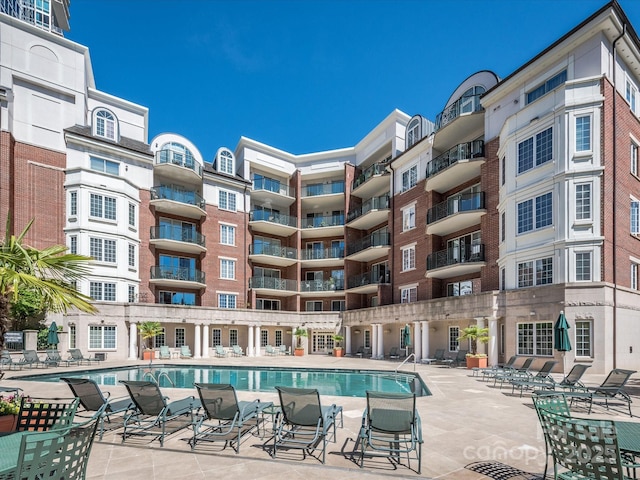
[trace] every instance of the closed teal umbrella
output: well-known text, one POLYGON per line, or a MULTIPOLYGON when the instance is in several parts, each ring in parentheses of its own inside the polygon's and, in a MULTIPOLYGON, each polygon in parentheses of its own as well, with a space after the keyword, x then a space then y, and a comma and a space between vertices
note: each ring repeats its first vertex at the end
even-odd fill
POLYGON ((554 326, 554 348, 558 351, 562 352, 563 366, 563 374, 565 371, 565 352, 570 351, 572 348, 570 340, 568 331, 570 327, 566 319, 565 315, 562 310, 554 326))
POLYGON ((56 347, 56 349, 59 343, 58 330, 58 328, 55 321, 53 321, 50 326, 48 332, 48 336, 47 343, 56 347))
POLYGON ((409 326, 408 324, 404 326, 403 335, 403 342, 406 348, 407 347, 411 346, 411 331, 409 326))

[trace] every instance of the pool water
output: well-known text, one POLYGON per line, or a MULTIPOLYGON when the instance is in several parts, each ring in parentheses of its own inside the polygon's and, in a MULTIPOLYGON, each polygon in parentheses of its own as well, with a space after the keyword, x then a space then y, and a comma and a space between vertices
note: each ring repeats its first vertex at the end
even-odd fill
POLYGON ((366 397, 366 390, 403 393, 415 393, 418 397, 431 394, 419 375, 412 372, 399 372, 363 370, 323 369, 310 370, 306 369, 265 368, 255 367, 250 368, 191 366, 154 365, 153 367, 126 367, 67 372, 19 377, 20 380, 59 382, 61 377, 77 377, 90 378, 100 385, 118 385, 120 380, 151 380, 166 388, 194 388, 194 383, 227 383, 233 385, 237 390, 257 392, 273 392, 275 386, 286 386, 300 388, 317 388, 320 394, 351 397, 366 397))

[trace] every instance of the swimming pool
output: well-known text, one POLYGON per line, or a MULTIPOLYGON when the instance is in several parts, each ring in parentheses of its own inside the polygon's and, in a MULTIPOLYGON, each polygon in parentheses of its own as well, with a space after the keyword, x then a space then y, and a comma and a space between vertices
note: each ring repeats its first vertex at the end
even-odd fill
POLYGON ((101 385, 118 385, 120 380, 145 380, 154 379, 161 387, 174 388, 193 388, 194 383, 229 383, 238 390, 257 392, 273 392, 275 386, 288 386, 300 388, 317 388, 320 394, 353 397, 365 397, 367 390, 391 392, 413 392, 418 396, 426 396, 431 394, 419 375, 412 372, 398 372, 367 370, 265 368, 256 367, 246 368, 215 366, 154 365, 153 367, 127 367, 63 372, 15 377, 17 379, 31 381, 59 382, 61 377, 78 377, 89 378, 101 385))

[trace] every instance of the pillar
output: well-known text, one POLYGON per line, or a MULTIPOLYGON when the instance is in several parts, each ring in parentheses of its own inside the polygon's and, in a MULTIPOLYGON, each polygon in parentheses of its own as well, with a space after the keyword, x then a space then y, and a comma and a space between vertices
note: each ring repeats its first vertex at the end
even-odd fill
POLYGON ((204 358, 208 358, 209 356, 209 341, 210 337, 209 332, 209 325, 204 323, 203 328, 203 335, 202 342, 203 346, 202 357, 204 358))
POLYGON ((194 324, 195 329, 194 334, 194 352, 193 358, 196 359, 201 358, 201 350, 202 346, 201 337, 201 326, 200 324, 196 324, 195 326, 194 324))
POLYGON ((261 329, 259 325, 255 327, 255 356, 261 356, 261 329))
MULTIPOLYGON (((485 317, 478 317, 480 318, 476 318, 476 321, 478 328, 485 328, 487 327, 486 322, 487 324, 487 321, 485 317)), ((478 342, 477 347, 477 352, 478 354, 487 353, 487 345, 483 344, 480 342, 478 342)))
POLYGON ((376 324, 372 324, 371 327, 372 328, 371 351, 372 353, 371 358, 377 358, 378 352, 378 329, 376 324))
POLYGON ((350 326, 346 326, 344 327, 345 331, 345 355, 350 356, 352 352, 351 341, 351 328, 350 326))
POLYGON ((489 343, 487 344, 488 364, 492 366, 497 365, 498 361, 498 323, 497 318, 491 317, 489 320, 489 343))
POLYGON ((377 327, 378 331, 378 353, 376 357, 380 359, 384 359, 384 342, 383 329, 383 325, 378 323, 377 327))
POLYGON ((429 339, 429 334, 430 324, 427 320, 422 322, 422 327, 421 331, 422 335, 422 354, 421 358, 430 358, 429 339))
POLYGON ((246 355, 249 357, 253 357, 254 355, 254 346, 253 342, 254 338, 254 327, 250 325, 248 327, 248 343, 246 351, 246 355))
POLYGON ((414 362, 420 362, 422 355, 422 349, 421 326, 422 322, 416 321, 414 324, 414 355, 415 353, 414 362))
POLYGON ((133 322, 130 322, 129 331, 129 355, 128 360, 137 360, 138 356, 137 337, 138 339, 137 330, 137 323, 133 322))

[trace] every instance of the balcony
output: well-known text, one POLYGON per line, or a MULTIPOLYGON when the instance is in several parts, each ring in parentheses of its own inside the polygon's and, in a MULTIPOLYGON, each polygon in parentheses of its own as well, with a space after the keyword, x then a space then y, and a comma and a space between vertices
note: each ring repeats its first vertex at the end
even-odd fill
POLYGON ((339 295, 344 295, 344 280, 339 280, 331 279, 326 281, 320 280, 309 280, 300 282, 300 289, 299 289, 301 296, 308 297, 316 296, 339 295))
POLYGON ((426 277, 443 279, 466 275, 480 272, 482 267, 486 266, 485 257, 485 249, 483 244, 476 244, 454 249, 452 248, 432 253, 427 258, 426 277))
POLYGON ((157 211, 172 214, 189 218, 199 219, 203 216, 206 216, 206 202, 197 192, 166 186, 157 186, 150 189, 151 199, 150 204, 154 206, 157 211))
POLYGON ((379 284, 389 283, 388 275, 382 275, 378 272, 369 271, 364 273, 348 277, 347 283, 348 293, 368 294, 377 292, 379 284))
POLYGON ((370 166, 360 173, 354 180, 352 184, 352 194, 361 198, 369 198, 375 195, 389 190, 390 186, 390 177, 386 169, 386 164, 377 163, 370 166))
POLYGON ((183 153, 170 150, 158 150, 155 155, 155 162, 154 173, 169 178, 174 182, 194 184, 201 185, 202 181, 202 166, 198 163, 194 161, 192 157, 188 157, 183 153))
POLYGON ((339 215, 332 215, 304 218, 301 220, 302 228, 302 238, 335 237, 344 235, 344 230, 345 218, 343 213, 339 215))
POLYGON ((484 192, 478 192, 453 196, 429 209, 427 213, 427 220, 426 234, 443 236, 477 224, 480 222, 480 218, 486 213, 484 192))
POLYGON ((257 244, 253 244, 249 246, 249 257, 252 262, 277 266, 286 267, 292 265, 297 262, 297 250, 293 248, 261 243, 257 244))
POLYGON ((297 218, 289 215, 274 212, 266 210, 255 210, 250 212, 249 224, 252 229, 252 231, 266 233, 283 237, 289 237, 297 231, 297 218))
POLYGON ((319 267, 325 267, 342 266, 344 263, 344 248, 338 248, 316 249, 310 248, 301 251, 301 264, 302 268, 319 267))
POLYGON ((150 229, 150 243, 159 249, 176 251, 197 254, 202 252, 206 252, 205 241, 205 236, 195 231, 181 228, 180 226, 167 225, 161 226, 152 226, 150 229))
POLYGON ((256 204, 265 204, 280 207, 288 207, 295 202, 295 188, 289 186, 273 179, 263 177, 254 180, 251 195, 252 201, 256 204))
POLYGON ((308 211, 313 210, 327 210, 329 209, 340 210, 344 208, 344 204, 345 182, 341 180, 328 183, 306 185, 302 189, 301 201, 304 209, 308 211))
POLYGON ((433 148, 437 150, 442 151, 455 144, 457 139, 476 138, 481 135, 484 123, 484 111, 480 102, 481 93, 463 96, 449 106, 436 117, 435 128, 436 133, 434 139, 433 148))
POLYGON ((388 195, 371 198, 363 202, 361 206, 350 210, 347 217, 347 224, 350 228, 354 228, 362 230, 367 230, 388 221, 390 207, 390 200, 388 195))
POLYGON ((481 172, 481 166, 485 163, 484 150, 484 143, 481 139, 476 141, 460 144, 435 158, 427 164, 425 190, 428 191, 435 191, 440 193, 448 191, 459 185, 479 176, 481 172))
POLYGON ((249 288, 256 291, 257 294, 265 294, 275 296, 289 296, 293 293, 297 293, 298 282, 294 280, 268 277, 251 277, 249 280, 249 288))
POLYGON ((206 287, 205 278, 205 273, 201 271, 194 269, 175 267, 152 266, 150 274, 150 283, 163 287, 182 288, 200 289, 206 287))
POLYGON ((373 233, 358 241, 348 244, 347 251, 347 256, 349 260, 364 262, 370 261, 387 255, 390 249, 391 241, 391 235, 388 233, 373 233))

